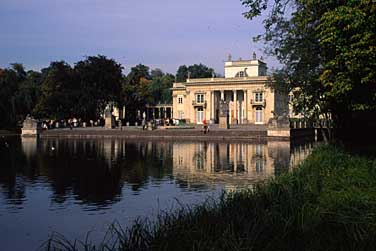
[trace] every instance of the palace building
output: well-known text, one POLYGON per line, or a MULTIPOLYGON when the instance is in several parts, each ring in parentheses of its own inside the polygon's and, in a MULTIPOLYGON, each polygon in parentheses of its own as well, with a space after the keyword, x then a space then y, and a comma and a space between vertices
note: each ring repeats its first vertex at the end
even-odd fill
POLYGON ((187 82, 174 83, 172 88, 173 102, 173 118, 179 120, 186 120, 187 123, 192 123, 201 124, 204 119, 213 123, 218 123, 219 119, 219 105, 221 100, 227 101, 229 105, 229 124, 267 124, 270 118, 277 114, 282 114, 287 112, 288 108, 288 96, 273 90, 267 84, 271 79, 267 74, 267 64, 260 59, 257 59, 254 52, 252 60, 240 60, 233 61, 230 55, 225 63, 225 76, 218 78, 214 76, 211 78, 202 78, 192 79, 188 77, 187 82))

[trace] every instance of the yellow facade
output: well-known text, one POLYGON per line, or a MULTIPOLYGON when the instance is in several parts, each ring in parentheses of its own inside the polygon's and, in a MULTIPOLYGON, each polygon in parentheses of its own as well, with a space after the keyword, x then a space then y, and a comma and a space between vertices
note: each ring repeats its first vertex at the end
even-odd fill
POLYGON ((274 91, 267 85, 272 79, 266 75, 267 67, 265 63, 257 59, 232 61, 231 58, 225 63, 225 77, 221 78, 212 77, 212 78, 189 79, 185 82, 179 83, 174 83, 172 90, 173 92, 173 119, 185 120, 189 123, 201 124, 203 120, 210 121, 214 123, 218 123, 219 117, 219 104, 221 100, 229 101, 229 112, 230 124, 266 124, 274 115, 274 113, 281 114, 287 110, 287 96, 278 93, 274 91))

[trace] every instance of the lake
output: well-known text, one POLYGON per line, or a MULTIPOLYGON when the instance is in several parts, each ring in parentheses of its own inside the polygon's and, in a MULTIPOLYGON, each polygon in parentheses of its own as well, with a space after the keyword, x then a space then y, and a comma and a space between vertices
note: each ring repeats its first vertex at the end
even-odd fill
POLYGON ((203 202, 209 198, 215 198, 223 192, 246 188, 292 169, 311 152, 314 142, 294 145, 289 142, 268 141, 250 142, 197 142, 131 141, 124 139, 77 139, 1 137, 0 142, 0 242, 2 251, 15 250, 36 250, 54 232, 60 233, 69 239, 84 239, 89 230, 92 239, 102 239, 110 223, 117 222, 124 226, 131 223, 139 217, 155 218, 160 212, 172 210, 182 205, 192 205, 203 202))

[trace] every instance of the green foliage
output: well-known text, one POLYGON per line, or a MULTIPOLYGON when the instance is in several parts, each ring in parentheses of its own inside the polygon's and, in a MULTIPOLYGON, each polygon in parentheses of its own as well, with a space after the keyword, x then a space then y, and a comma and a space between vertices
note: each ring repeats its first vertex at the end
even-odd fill
POLYGON ((70 116, 74 113, 74 106, 77 101, 77 97, 74 96, 74 87, 75 81, 73 69, 69 65, 63 61, 58 62, 52 62, 48 69, 44 70, 46 75, 41 85, 41 96, 36 105, 32 113, 37 117, 42 118, 61 119, 70 116))
POLYGON ((131 227, 124 229, 118 224, 112 225, 103 242, 95 246, 87 239, 83 242, 71 242, 60 235, 50 238, 45 247, 49 250, 93 250, 373 250, 376 242, 376 161, 369 159, 352 156, 335 146, 320 146, 298 168, 265 184, 260 184, 249 190, 223 194, 219 200, 209 200, 202 205, 194 207, 182 207, 179 211, 163 213, 154 223, 139 220, 131 227))
POLYGON ((10 69, 0 70, 0 111, 2 115, 0 121, 0 126, 4 128, 10 126, 15 125, 16 121, 15 114, 15 104, 14 95, 17 91, 18 85, 19 80, 15 71, 10 69))
POLYGON ((27 114, 31 113, 32 108, 34 107, 40 94, 40 88, 41 74, 33 71, 25 72, 24 67, 20 64, 13 64, 11 69, 0 70, 0 111, 2 115, 0 119, 0 128, 15 127, 27 114))
POLYGON ((146 103, 148 98, 148 87, 151 81, 151 77, 149 72, 150 68, 144 65, 140 64, 131 68, 130 72, 125 78, 122 86, 123 100, 124 104, 127 109, 126 116, 126 120, 132 122, 137 121, 138 111, 143 112, 146 103))
POLYGON ((320 37, 320 45, 323 51, 322 55, 325 63, 320 78, 324 86, 328 87, 327 95, 334 98, 339 99, 340 104, 351 110, 376 110, 376 75, 375 71, 376 67, 376 5, 374 1, 350 1, 345 4, 338 6, 326 12, 322 15, 318 29, 320 37))
POLYGON ((171 89, 175 78, 172 74, 166 74, 162 72, 158 75, 154 75, 152 81, 149 86, 149 91, 151 96, 148 103, 152 104, 163 103, 171 103, 172 101, 172 97, 170 87, 171 89))
POLYGON ((183 65, 178 68, 176 75, 176 81, 179 82, 185 82, 188 77, 188 73, 190 74, 190 78, 207 78, 212 77, 212 74, 214 74, 214 70, 200 63, 201 64, 196 64, 189 66, 183 65))
MULTIPOLYGON (((77 62, 73 68, 64 61, 52 62, 49 67, 43 69, 39 72, 31 71, 26 72, 22 64, 13 64, 11 69, 0 69, 0 111, 3 115, 0 119, 0 128, 13 127, 22 122, 26 115, 30 114, 37 118, 48 119, 65 119, 73 117, 81 118, 85 121, 98 118, 108 104, 126 107, 126 121, 135 122, 145 110, 147 104, 153 105, 161 103, 167 104, 172 102, 171 89, 175 80, 174 76, 159 69, 150 70, 148 66, 140 64, 133 67, 127 76, 122 75, 123 67, 114 60, 100 55, 88 57, 84 60, 77 62)), ((189 70, 192 77, 210 77, 214 70, 201 64, 186 67, 187 71, 183 72, 185 66, 178 68, 182 75, 187 75, 189 70)))
POLYGON ((77 85, 81 89, 78 93, 78 106, 76 107, 79 116, 85 119, 96 118, 104 109, 109 102, 120 102, 120 95, 123 77, 122 72, 123 67, 112 59, 107 59, 105 56, 100 55, 96 56, 87 57, 86 60, 80 61, 76 64, 74 69, 75 71, 77 81, 77 85))
POLYGON ((125 95, 125 105, 127 108, 126 120, 132 122, 137 119, 137 111, 144 112, 146 104, 152 105, 160 103, 169 103, 172 101, 170 88, 171 88, 174 81, 174 77, 172 74, 166 73, 159 69, 154 69, 150 71, 149 67, 140 64, 131 68, 130 72, 125 79, 123 86, 123 91, 125 95))
POLYGON ((1 101, 0 110, 4 115, 0 120, 0 127, 14 127, 18 123, 22 122, 28 113, 38 118, 53 119, 62 119, 75 116, 85 120, 96 119, 109 102, 121 103, 121 84, 123 80, 122 70, 122 66, 114 61, 103 56, 99 55, 86 58, 86 59, 77 63, 73 68, 64 61, 56 62, 52 62, 49 67, 42 69, 41 73, 33 71, 26 72, 21 64, 13 64, 11 69, 0 70, 0 97, 1 101))
POLYGON ((296 110, 316 119, 323 114, 331 114, 338 126, 342 125, 344 121, 351 118, 351 112, 359 110, 376 110, 376 89, 375 76, 376 52, 375 48, 376 40, 376 21, 375 16, 376 4, 372 0, 348 1, 277 0, 272 1, 264 0, 242 0, 243 5, 250 9, 244 15, 245 17, 251 19, 261 15, 262 11, 269 10, 269 14, 264 20, 265 32, 254 39, 266 42, 266 53, 273 55, 284 65, 282 69, 276 72, 274 86, 287 86, 288 91, 293 91, 295 95, 294 105, 296 110))

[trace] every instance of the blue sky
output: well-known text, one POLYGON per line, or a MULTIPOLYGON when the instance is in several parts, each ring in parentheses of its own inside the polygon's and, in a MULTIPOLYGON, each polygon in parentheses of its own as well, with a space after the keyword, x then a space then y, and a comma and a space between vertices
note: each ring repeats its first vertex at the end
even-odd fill
MULTIPOLYGON (((24 64, 26 68, 38 70, 49 65, 50 61, 64 60, 71 64, 82 59, 86 56, 101 54, 113 58, 128 69, 138 63, 142 63, 153 68, 160 68, 164 71, 175 73, 179 65, 186 64, 202 63, 214 68, 218 73, 223 73, 223 62, 230 52, 235 60, 240 57, 244 58, 250 58, 253 51, 262 56, 262 44, 253 44, 252 37, 263 31, 260 19, 250 21, 245 19, 241 14, 246 10, 239 0, 86 0, 0 0, 0 67, 9 67, 10 63, 18 62, 24 64)), ((269 66, 276 66, 276 61, 263 55, 269 66)))

